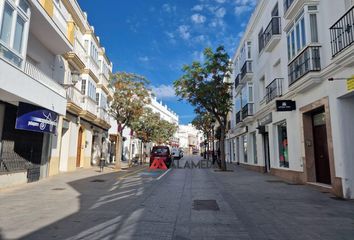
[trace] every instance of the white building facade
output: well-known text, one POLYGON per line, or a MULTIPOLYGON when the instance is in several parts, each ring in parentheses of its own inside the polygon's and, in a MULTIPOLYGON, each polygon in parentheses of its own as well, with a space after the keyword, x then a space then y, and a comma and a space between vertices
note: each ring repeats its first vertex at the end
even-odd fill
POLYGON ((76 0, 0 0, 0 187, 33 181, 62 172, 74 170, 78 167, 90 167, 93 162, 93 144, 95 137, 108 136, 109 120, 106 112, 107 102, 111 98, 107 87, 109 75, 112 69, 112 65, 105 55, 104 51, 87 20, 87 16, 81 10, 76 0), (89 47, 94 44, 96 52, 89 47))
POLYGON ((280 176, 294 182, 314 184, 343 197, 354 198, 354 167, 352 142, 354 138, 353 122, 354 116, 354 90, 352 78, 354 74, 354 17, 353 1, 347 0, 332 1, 304 0, 261 0, 254 11, 240 44, 233 58, 234 69, 233 74, 234 83, 233 96, 234 105, 231 120, 231 128, 227 136, 226 150, 231 160, 251 169, 280 176))

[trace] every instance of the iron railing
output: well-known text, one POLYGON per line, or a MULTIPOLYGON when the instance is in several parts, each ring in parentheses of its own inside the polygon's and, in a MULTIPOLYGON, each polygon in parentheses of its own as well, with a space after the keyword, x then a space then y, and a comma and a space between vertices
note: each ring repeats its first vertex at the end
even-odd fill
POLYGON ((237 74, 237 75, 235 79, 235 90, 240 84, 240 74, 237 74))
POLYGON ((268 46, 267 45, 270 41, 272 37, 272 36, 281 34, 281 17, 278 17, 274 16, 268 25, 263 34, 264 40, 264 46, 268 46))
POLYGON ((241 111, 240 111, 236 113, 236 124, 240 123, 241 121, 241 111))
POLYGON ((246 74, 251 73, 252 73, 253 69, 252 71, 252 61, 250 60, 249 60, 245 61, 245 62, 241 69, 241 81, 245 76, 246 74))
POLYGON ((253 103, 249 103, 245 105, 242 109, 242 119, 244 119, 250 116, 253 116, 254 112, 254 105, 253 103))
POLYGON ((332 56, 334 57, 345 49, 352 45, 354 41, 354 6, 344 14, 330 29, 331 42, 332 56))
POLYGON ((282 94, 282 89, 283 79, 281 78, 275 78, 266 88, 266 102, 268 103, 277 97, 280 97, 282 94))
POLYGON ((320 47, 318 46, 309 46, 303 50, 288 66, 289 87, 291 85, 308 73, 314 71, 320 71, 321 69, 320 52, 320 47))

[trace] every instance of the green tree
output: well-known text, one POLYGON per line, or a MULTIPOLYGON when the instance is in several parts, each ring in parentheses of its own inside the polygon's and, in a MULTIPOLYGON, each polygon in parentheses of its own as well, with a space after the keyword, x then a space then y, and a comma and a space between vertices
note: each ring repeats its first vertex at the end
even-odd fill
POLYGON ((160 117, 157 113, 153 113, 151 109, 145 106, 143 114, 137 119, 137 120, 132 123, 132 129, 135 133, 135 135, 140 141, 141 139, 141 148, 140 159, 142 162, 144 154, 143 151, 144 145, 148 144, 146 143, 154 142, 154 137, 157 131, 159 131, 159 125, 160 117))
POLYGON ((144 106, 151 102, 150 93, 148 87, 149 81, 145 77, 132 73, 118 72, 112 75, 111 82, 111 86, 114 91, 113 100, 110 106, 109 112, 116 121, 118 126, 118 138, 117 142, 116 161, 116 165, 118 169, 121 161, 121 156, 122 136, 123 130, 127 127, 132 127, 132 123, 142 115, 144 111, 144 106))
POLYGON ((195 107, 197 112, 204 109, 212 115, 218 123, 220 127, 220 146, 221 168, 222 170, 226 170, 225 152, 225 140, 227 124, 227 117, 232 108, 232 96, 230 91, 232 84, 228 82, 232 70, 230 64, 229 56, 226 52, 223 46, 219 46, 214 53, 211 48, 206 48, 204 51, 204 55, 205 59, 203 64, 196 61, 189 65, 185 65, 183 68, 183 75, 177 80, 174 83, 176 93, 181 99, 185 99, 195 107))
POLYGON ((158 123, 159 128, 158 126, 157 132, 156 130, 153 137, 155 143, 162 144, 168 144, 170 140, 176 132, 178 127, 176 126, 178 125, 174 124, 162 119, 160 119, 158 123))

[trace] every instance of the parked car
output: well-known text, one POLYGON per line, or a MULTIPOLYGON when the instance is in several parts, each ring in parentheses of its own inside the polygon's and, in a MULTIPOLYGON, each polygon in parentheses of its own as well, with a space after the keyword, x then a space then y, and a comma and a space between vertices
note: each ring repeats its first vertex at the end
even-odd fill
POLYGON ((170 148, 167 146, 154 146, 151 152, 150 159, 150 166, 151 166, 154 160, 157 159, 163 159, 164 162, 168 168, 171 166, 172 160, 172 156, 170 148))
POLYGON ((181 159, 183 156, 183 151, 181 149, 177 148, 173 148, 172 151, 172 155, 173 159, 181 159))

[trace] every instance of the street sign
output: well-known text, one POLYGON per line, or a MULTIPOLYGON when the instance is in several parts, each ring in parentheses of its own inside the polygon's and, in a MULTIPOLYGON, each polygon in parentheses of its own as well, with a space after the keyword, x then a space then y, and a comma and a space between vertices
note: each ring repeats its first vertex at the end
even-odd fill
POLYGON ((59 119, 58 114, 52 111, 36 106, 26 103, 20 102, 18 108, 15 128, 17 129, 30 131, 41 132, 56 134, 57 130, 58 120, 59 119))
POLYGON ((296 110, 296 102, 291 100, 277 100, 276 103, 276 109, 278 112, 291 111, 296 110))

